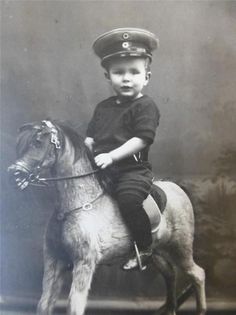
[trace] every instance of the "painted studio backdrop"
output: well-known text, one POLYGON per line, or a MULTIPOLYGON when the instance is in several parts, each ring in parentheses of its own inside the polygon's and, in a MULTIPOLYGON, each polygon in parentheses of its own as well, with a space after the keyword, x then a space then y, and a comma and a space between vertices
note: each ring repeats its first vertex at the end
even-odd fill
MULTIPOLYGON (((38 297, 41 291, 43 234, 46 222, 53 209, 53 192, 49 189, 33 188, 20 192, 13 189, 8 182, 6 169, 15 158, 15 142, 18 128, 25 123, 50 118, 66 121, 72 125, 83 135, 94 108, 97 103, 111 94, 98 60, 91 48, 94 39, 100 34, 113 28, 129 26, 145 28, 155 33, 160 38, 160 48, 154 54, 151 81, 146 91, 157 103, 161 113, 161 119, 156 138, 151 151, 151 161, 157 178, 167 178, 182 184, 188 189, 195 207, 196 231, 194 250, 196 260, 207 272, 207 297, 233 298, 236 287, 236 185, 235 181, 236 169, 236 90, 235 86, 236 78, 236 2, 231 1, 53 1, 1 1, 1 154, 1 295, 38 297)), ((158 275, 153 276, 151 269, 141 274, 137 273, 125 274, 118 267, 98 268, 89 298, 143 298, 154 299, 165 294, 162 278, 158 275)))

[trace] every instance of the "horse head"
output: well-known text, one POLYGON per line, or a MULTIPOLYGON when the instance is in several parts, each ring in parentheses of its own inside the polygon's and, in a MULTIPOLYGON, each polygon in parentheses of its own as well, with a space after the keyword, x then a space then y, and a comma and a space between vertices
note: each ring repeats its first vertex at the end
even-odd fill
POLYGON ((40 173, 44 170, 50 168, 54 165, 57 156, 56 151, 61 148, 61 141, 59 138, 59 130, 50 120, 44 120, 39 123, 32 123, 23 125, 19 130, 19 135, 17 141, 17 158, 16 162, 9 167, 8 170, 10 174, 10 177, 19 189, 23 190, 30 184, 37 183, 40 173))

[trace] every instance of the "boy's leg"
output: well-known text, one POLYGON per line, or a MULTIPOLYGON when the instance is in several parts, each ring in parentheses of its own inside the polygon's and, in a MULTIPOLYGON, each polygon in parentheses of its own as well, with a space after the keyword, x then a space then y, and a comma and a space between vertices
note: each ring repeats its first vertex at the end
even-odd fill
MULTIPOLYGON (((136 243, 140 252, 141 259, 146 260, 147 256, 151 255, 151 247, 152 242, 151 225, 148 216, 143 208, 143 202, 149 194, 152 185, 152 181, 153 175, 149 170, 143 168, 139 168, 134 170, 130 172, 121 173, 118 181, 116 187, 116 197, 122 216, 130 231, 134 241, 136 241, 136 243)), ((124 269, 132 269, 137 267, 138 263, 135 256, 130 259, 128 263, 124 265, 124 269)))
POLYGON ((145 250, 152 244, 151 225, 149 219, 142 205, 143 201, 146 197, 140 196, 128 191, 126 192, 122 192, 117 195, 117 200, 122 216, 130 231, 133 238, 136 242, 140 251, 145 250))

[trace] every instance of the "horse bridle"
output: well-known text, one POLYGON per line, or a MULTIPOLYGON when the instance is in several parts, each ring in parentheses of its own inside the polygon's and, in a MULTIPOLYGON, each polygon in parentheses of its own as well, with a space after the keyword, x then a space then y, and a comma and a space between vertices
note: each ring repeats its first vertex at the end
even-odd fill
MULTIPOLYGON (((44 154, 42 159, 40 160, 38 164, 34 169, 35 170, 30 170, 25 164, 24 162, 20 161, 16 162, 19 167, 23 169, 29 174, 27 180, 30 185, 39 186, 43 186, 47 185, 47 182, 58 181, 77 179, 85 177, 97 173, 100 169, 96 169, 79 175, 66 176, 58 177, 40 177, 40 174, 41 168, 45 159, 49 152, 50 148, 50 146, 48 146, 48 147, 44 154)), ((42 123, 44 125, 48 128, 51 135, 50 142, 50 143, 54 145, 56 151, 57 150, 61 149, 61 143, 58 135, 58 131, 57 129, 51 121, 47 120, 43 120, 42 123)))

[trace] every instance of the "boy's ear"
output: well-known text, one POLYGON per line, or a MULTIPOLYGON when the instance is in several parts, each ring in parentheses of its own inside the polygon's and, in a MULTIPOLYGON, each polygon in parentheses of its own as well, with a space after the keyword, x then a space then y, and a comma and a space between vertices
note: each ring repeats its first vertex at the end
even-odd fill
POLYGON ((104 74, 106 79, 109 80, 110 80, 110 76, 108 72, 106 71, 104 74))
POLYGON ((151 77, 151 71, 147 71, 149 72, 146 72, 146 78, 145 87, 147 85, 151 77))
POLYGON ((152 74, 151 71, 148 71, 146 74, 146 80, 148 80, 149 81, 151 77, 152 74))

